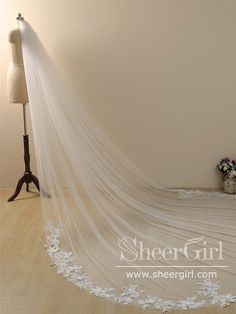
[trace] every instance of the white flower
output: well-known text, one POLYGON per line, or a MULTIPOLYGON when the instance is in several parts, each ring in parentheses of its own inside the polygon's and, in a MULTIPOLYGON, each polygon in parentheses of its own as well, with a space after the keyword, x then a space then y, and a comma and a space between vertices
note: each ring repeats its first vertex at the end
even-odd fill
POLYGON ((232 179, 236 177, 236 170, 232 170, 228 175, 228 178, 232 179))

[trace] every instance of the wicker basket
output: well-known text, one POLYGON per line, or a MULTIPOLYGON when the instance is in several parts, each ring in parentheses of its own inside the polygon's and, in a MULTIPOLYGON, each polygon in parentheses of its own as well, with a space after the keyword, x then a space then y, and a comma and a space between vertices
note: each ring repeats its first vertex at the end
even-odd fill
POLYGON ((223 181, 223 189, 225 193, 234 194, 236 194, 236 177, 231 177, 229 173, 228 175, 225 175, 223 181))

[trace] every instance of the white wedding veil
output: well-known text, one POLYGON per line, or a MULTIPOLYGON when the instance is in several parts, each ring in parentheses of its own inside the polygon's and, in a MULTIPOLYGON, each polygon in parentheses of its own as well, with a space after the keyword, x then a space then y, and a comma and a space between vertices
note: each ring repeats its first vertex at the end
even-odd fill
POLYGON ((42 194, 41 198, 47 237, 47 249, 57 268, 59 273, 81 288, 87 290, 92 294, 123 304, 133 304, 147 308, 154 308, 166 311, 178 308, 185 309, 214 305, 224 306, 236 301, 236 248, 235 244, 236 228, 236 199, 232 197, 212 197, 202 194, 187 198, 181 194, 161 187, 147 178, 118 150, 104 133, 88 115, 83 107, 67 88, 59 76, 53 64, 33 29, 26 21, 20 21, 23 53, 38 171, 42 194), (215 274, 213 278, 208 277, 210 272, 215 274), (182 278, 188 274, 189 278, 182 278))

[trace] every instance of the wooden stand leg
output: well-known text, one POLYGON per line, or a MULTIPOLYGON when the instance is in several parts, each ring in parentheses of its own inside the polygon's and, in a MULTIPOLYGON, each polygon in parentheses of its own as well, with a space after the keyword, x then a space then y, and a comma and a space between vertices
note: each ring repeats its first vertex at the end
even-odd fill
POLYGON ((23 175, 19 180, 17 184, 16 189, 14 193, 8 200, 8 202, 13 201, 19 194, 23 185, 25 182, 25 175, 23 175))
MULTIPOLYGON (((32 174, 30 167, 30 162, 29 143, 29 137, 27 133, 26 118, 26 104, 23 104, 23 111, 24 131, 23 139, 24 149, 24 156, 25 168, 24 175, 19 179, 15 192, 8 200, 8 202, 10 202, 14 200, 19 194, 24 183, 26 183, 26 191, 29 191, 29 185, 32 181, 34 183, 40 193, 40 187, 38 178, 32 174)), ((46 197, 50 197, 50 196, 47 192, 43 191, 42 190, 42 194, 46 197)))
MULTIPOLYGON (((29 141, 27 133, 26 135, 23 135, 24 148, 24 152, 25 170, 24 175, 19 179, 15 192, 8 200, 8 202, 10 202, 14 200, 19 194, 24 183, 26 184, 26 191, 29 191, 29 185, 32 181, 34 183, 39 192, 40 192, 40 186, 38 178, 34 175, 32 173, 30 169, 30 162, 29 145, 29 141)), ((42 194, 46 197, 50 197, 50 196, 47 192, 43 191, 42 190, 42 194)))

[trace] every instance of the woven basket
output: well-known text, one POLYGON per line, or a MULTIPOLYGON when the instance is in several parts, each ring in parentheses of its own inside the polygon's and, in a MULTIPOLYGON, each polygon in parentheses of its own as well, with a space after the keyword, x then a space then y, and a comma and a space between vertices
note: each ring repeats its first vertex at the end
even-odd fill
POLYGON ((223 183, 223 189, 225 193, 234 194, 236 194, 236 177, 231 178, 229 175, 225 175, 227 176, 224 176, 223 183))

